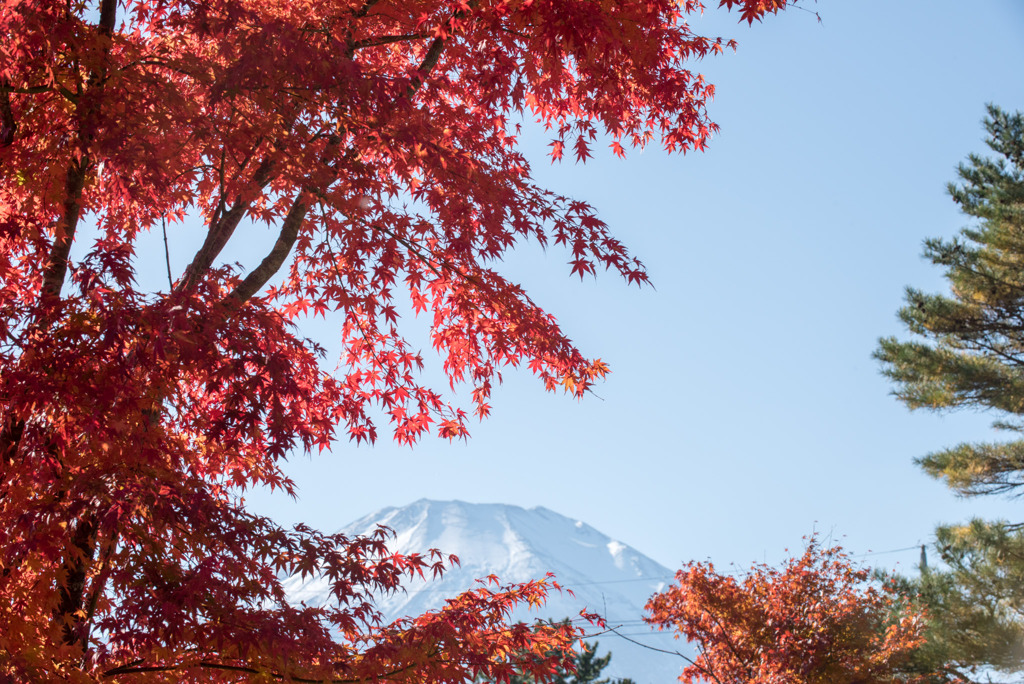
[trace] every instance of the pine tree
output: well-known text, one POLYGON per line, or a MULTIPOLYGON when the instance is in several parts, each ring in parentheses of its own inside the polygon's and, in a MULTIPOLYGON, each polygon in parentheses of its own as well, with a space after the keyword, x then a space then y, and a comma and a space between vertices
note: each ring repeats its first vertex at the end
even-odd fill
MULTIPOLYGON (((948 410, 966 407, 994 412, 996 426, 1017 436, 999 443, 964 443, 918 458, 917 463, 931 476, 944 480, 959 496, 1024 495, 1024 344, 1024 116, 990 105, 984 123, 993 157, 972 156, 958 167, 959 183, 948 185, 951 197, 975 222, 951 240, 933 239, 925 241, 925 257, 944 269, 952 291, 948 295, 927 294, 909 287, 899 317, 918 340, 882 339, 875 355, 883 364, 883 373, 896 383, 894 394, 912 409, 948 410)), ((974 520, 967 524, 939 527, 936 544, 945 570, 923 568, 919 578, 904 581, 907 589, 917 591, 932 617, 929 646, 918 655, 923 667, 933 666, 940 660, 964 673, 991 667, 1006 673, 1024 673, 1024 523, 974 520)))
MULTIPOLYGON (((552 678, 548 680, 546 684, 636 684, 631 678, 618 678, 614 679, 601 677, 604 670, 611 662, 612 656, 611 651, 602 656, 597 656, 598 641, 582 643, 582 648, 576 652, 573 661, 574 666, 572 671, 565 667, 559 667, 552 678)), ((537 684, 537 678, 525 670, 511 676, 509 684, 537 684)), ((568 626, 572 624, 571 620, 567 618, 559 622, 550 622, 552 626, 568 626)), ((477 679, 478 684, 489 684, 485 676, 477 679)), ((530 660, 530 656, 517 659, 523 662, 530 660)))
POLYGON ((601 678, 601 674, 611 661, 612 656, 610 652, 601 657, 596 656, 597 642, 585 643, 583 650, 579 652, 575 659, 576 667, 575 674, 568 680, 568 684, 632 684, 632 680, 626 679, 617 679, 601 678))

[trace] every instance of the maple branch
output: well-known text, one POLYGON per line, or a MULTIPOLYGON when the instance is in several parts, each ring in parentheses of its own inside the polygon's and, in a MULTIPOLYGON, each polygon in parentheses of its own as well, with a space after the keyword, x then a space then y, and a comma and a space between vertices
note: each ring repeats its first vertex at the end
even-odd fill
POLYGON ((77 632, 76 626, 82 621, 77 615, 81 607, 84 596, 87 572, 95 553, 95 537, 97 529, 97 523, 94 515, 88 514, 83 518, 78 519, 68 556, 62 567, 66 573, 66 577, 60 589, 60 603, 54 611, 54 620, 59 623, 63 621, 62 630, 64 644, 73 646, 84 641, 84 635, 77 632))
POLYGON ((87 606, 85 619, 86 631, 82 638, 82 645, 83 655, 86 653, 90 636, 90 630, 88 626, 92 621, 99 599, 103 592, 112 569, 109 561, 116 551, 120 533, 115 529, 108 542, 102 558, 101 567, 93 583, 91 594, 87 606))
POLYGON ((169 291, 173 291, 174 286, 169 255, 169 248, 166 227, 166 218, 162 216, 161 220, 162 232, 164 245, 165 257, 169 287, 169 291))
POLYGON ((13 87, 6 81, 0 81, 0 93, 6 94, 10 93, 17 94, 39 94, 51 91, 51 87, 47 86, 38 86, 22 88, 17 88, 13 87))
POLYGON ((704 612, 714 621, 715 625, 719 630, 729 650, 739 663, 746 671, 748 677, 753 678, 752 664, 740 655, 735 646, 729 632, 719 619, 715 613, 709 609, 704 609, 704 612))
POLYGON ((9 87, 5 87, 7 82, 4 80, 0 82, 0 147, 10 146, 13 142, 17 128, 17 124, 12 111, 9 94, 9 87))
MULTIPOLYGON (((427 257, 419 246, 384 226, 380 222, 368 223, 363 223, 373 229, 378 230, 393 238, 407 249, 409 254, 416 258, 428 268, 439 278, 445 277, 441 271, 427 257)), ((479 288, 482 286, 482 281, 462 270, 440 255, 429 252, 430 256, 436 259, 446 271, 479 288)), ((475 310, 480 311, 479 307, 474 306, 475 310)))
POLYGON ((407 91, 407 97, 410 98, 420 89, 425 81, 425 79, 436 65, 445 46, 444 38, 438 37, 433 40, 412 81, 407 91))
POLYGON ((422 33, 412 33, 410 34, 392 35, 384 36, 358 41, 349 48, 353 51, 368 47, 378 46, 400 42, 405 42, 416 39, 428 37, 422 33))
POLYGON ((13 87, 8 84, 4 85, 5 81, 0 81, 0 94, 4 94, 4 99, 7 99, 7 94, 40 94, 49 92, 55 88, 58 93, 74 104, 78 104, 78 95, 74 93, 64 86, 56 83, 52 86, 34 86, 19 88, 13 87))
POLYGON ((47 259, 47 265, 44 272, 41 292, 44 298, 59 296, 68 269, 68 258, 81 212, 81 200, 89 163, 88 156, 83 156, 80 160, 74 161, 69 167, 65 181, 64 214, 56 230, 52 247, 47 259))
POLYGON ((258 292, 281 267, 291 250, 296 240, 301 226, 309 207, 307 191, 301 190, 295 198, 282 224, 278 238, 271 250, 258 267, 251 272, 235 288, 228 297, 235 305, 241 305, 258 292))
MULTIPOLYGON (((407 91, 407 97, 411 99, 412 97, 422 86, 426 78, 436 65, 445 47, 445 42, 443 38, 438 35, 431 43, 425 56, 417 70, 417 74, 413 79, 407 91)), ((447 21, 450 29, 452 20, 465 16, 468 11, 460 9, 453 14, 452 18, 447 21)), ((473 9, 478 5, 478 0, 471 0, 467 5, 469 10, 473 9)))
MULTIPOLYGON (((247 212, 250 204, 239 196, 227 212, 223 212, 224 200, 222 195, 220 205, 215 213, 203 244, 197 252, 178 283, 177 291, 186 291, 192 289, 202 278, 220 253, 247 212)), ((274 166, 272 161, 265 159, 255 171, 252 181, 258 188, 263 189, 270 181, 274 166)))
POLYGON ((340 678, 326 679, 315 679, 263 670, 247 666, 231 665, 209 661, 201 661, 197 663, 180 663, 175 665, 157 666, 142 666, 139 660, 104 672, 99 675, 103 678, 129 674, 152 672, 170 672, 197 667, 225 671, 268 676, 275 679, 292 681, 304 684, 368 684, 385 680, 408 671, 416 667, 415 663, 393 670, 371 679, 340 678))
MULTIPOLYGON (((5 420, 3 425, 0 429, 0 465, 12 465, 25 427, 25 420, 16 418, 12 415, 8 415, 5 420)), ((4 494, 0 494, 1 500, 4 494)))
POLYGON ((152 66, 161 67, 168 70, 191 79, 197 79, 196 74, 186 69, 179 67, 155 57, 148 57, 150 58, 140 59, 126 63, 118 70, 125 71, 137 66, 152 66))
MULTIPOLYGON (((102 97, 111 42, 107 39, 102 46, 103 60, 100 66, 89 73, 88 86, 99 90, 100 98, 83 112, 78 112, 79 155, 70 163, 65 179, 64 214, 56 229, 42 281, 41 295, 44 300, 58 298, 68 269, 68 258, 81 214, 81 204, 87 173, 91 166, 90 148, 93 137, 93 126, 102 97)), ((90 511, 77 519, 72 538, 61 563, 63 579, 59 586, 59 601, 52 613, 52 620, 61 630, 63 644, 74 647, 83 644, 87 639, 82 610, 88 573, 96 552, 96 538, 99 526, 95 513, 90 511)), ((101 0, 97 32, 109 40, 116 22, 117 0, 101 0)))
MULTIPOLYGON (((67 272, 68 258, 81 212, 81 200, 87 173, 91 163, 88 147, 92 137, 91 124, 97 105, 93 105, 79 116, 79 130, 81 149, 80 157, 70 164, 65 181, 64 217, 57 227, 44 274, 41 292, 44 298, 59 296, 67 272)), ((112 34, 116 20, 117 0, 102 0, 97 30, 101 35, 109 38, 112 34)), ((88 85, 102 89, 105 76, 105 63, 109 53, 110 47, 109 42, 103 48, 104 65, 89 74, 88 85)))
MULTIPOLYGON (((40 94, 51 91, 51 86, 38 86, 22 88, 16 88, 11 86, 8 80, 0 78, 0 148, 8 146, 13 143, 17 127, 11 106, 10 94, 40 94)), ((56 89, 66 98, 73 103, 77 103, 77 96, 58 84, 56 89)))
MULTIPOLYGON (((422 87, 423 83, 437 65, 437 61, 444 50, 444 39, 439 36, 431 42, 426 54, 420 64, 417 75, 413 78, 413 82, 409 84, 409 89, 405 95, 411 98, 422 87)), ((447 22, 451 31, 453 19, 464 17, 479 4, 479 0, 470 0, 466 5, 467 9, 461 9, 455 12, 447 22)))
POLYGON ((98 24, 98 28, 101 34, 107 36, 112 36, 116 22, 117 0, 102 0, 100 8, 100 16, 98 24))
POLYGON ((367 2, 357 11, 353 13, 353 17, 360 18, 365 17, 371 8, 376 5, 379 0, 367 0, 367 2))

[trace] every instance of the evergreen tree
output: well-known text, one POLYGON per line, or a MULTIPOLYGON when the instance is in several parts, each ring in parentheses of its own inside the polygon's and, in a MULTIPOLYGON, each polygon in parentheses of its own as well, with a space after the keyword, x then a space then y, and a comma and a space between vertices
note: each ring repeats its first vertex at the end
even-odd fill
MULTIPOLYGON (((941 479, 961 496, 1024 495, 1024 350, 1024 116, 990 105, 984 123, 993 157, 971 156, 958 169, 959 183, 950 184, 949 193, 965 214, 977 220, 952 240, 932 239, 925 242, 925 257, 944 269, 952 290, 949 295, 927 294, 909 287, 899 317, 917 338, 912 341, 883 338, 875 355, 883 364, 883 373, 895 382, 895 395, 910 407, 937 410, 971 408, 992 411, 998 417, 995 426, 1016 435, 999 443, 964 443, 924 456, 916 461, 929 475, 941 479)), ((902 581, 928 606, 931 617, 930 644, 917 655, 923 669, 941 662, 965 674, 986 666, 1007 673, 1024 673, 1024 523, 973 520, 969 524, 939 527, 936 545, 946 568, 938 571, 922 564, 920 578, 902 581)))
MULTIPOLYGON (((612 654, 610 652, 600 657, 596 655, 598 642, 585 642, 582 650, 578 652, 575 658, 575 674, 563 668, 559 670, 552 684, 635 684, 630 678, 601 678, 601 674, 611 661, 612 654)), ((535 684, 535 679, 528 674, 514 676, 511 684, 535 684)))
MULTIPOLYGON (((552 678, 545 681, 545 684, 635 684, 634 680, 627 678, 618 678, 614 679, 600 677, 603 671, 610 663, 612 656, 610 652, 602 656, 597 656, 598 641, 583 643, 582 649, 577 651, 573 659, 574 665, 574 673, 565 667, 559 667, 552 678)), ((537 684, 536 678, 524 670, 510 676, 509 684, 537 684)), ((551 626, 572 624, 570 619, 564 619, 560 623, 552 621, 551 626)), ((477 684, 488 684, 487 679, 478 677, 477 684)), ((527 659, 532 659, 534 655, 520 654, 527 659)))

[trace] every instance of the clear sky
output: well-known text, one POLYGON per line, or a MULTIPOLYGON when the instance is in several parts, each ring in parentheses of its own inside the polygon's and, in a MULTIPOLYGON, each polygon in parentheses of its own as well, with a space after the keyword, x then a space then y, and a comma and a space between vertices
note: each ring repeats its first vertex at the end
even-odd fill
MULTIPOLYGON (((967 2, 822 1, 802 5, 821 14, 792 10, 749 29, 713 6, 692 24, 699 32, 737 38, 739 50, 693 66, 718 86, 711 113, 722 129, 706 153, 669 157, 654 147, 619 161, 607 153, 584 166, 569 162, 553 166, 545 159, 543 135, 525 136, 538 179, 552 189, 590 202, 648 268, 655 288, 631 288, 610 275, 583 281, 570 277, 565 253, 526 248, 510 258, 507 267, 562 324, 587 354, 609 361, 614 374, 582 402, 548 393, 526 372, 508 372, 493 401, 493 413, 465 444, 429 439, 409 450, 384 439, 371 447, 342 443, 332 453, 296 458, 287 468, 301 490, 299 501, 254 492, 249 503, 284 523, 303 521, 330 531, 383 506, 406 504, 423 497, 547 507, 582 520, 673 568, 690 559, 728 563, 776 562, 814 529, 841 542, 855 555, 928 543, 935 525, 979 515, 1023 518, 1014 502, 961 501, 916 469, 911 459, 954 442, 994 438, 986 415, 910 413, 894 400, 871 355, 880 335, 903 334, 895 317, 906 284, 933 291, 945 287, 940 272, 919 258, 924 238, 951 235, 967 222, 944 192, 957 164, 971 151, 983 151, 981 122, 986 102, 1024 110, 1024 4, 1015 0, 967 2)), ((917 550, 866 556, 868 562, 913 569, 917 550)), ((329 344, 332 332, 320 326, 309 331, 329 344)))

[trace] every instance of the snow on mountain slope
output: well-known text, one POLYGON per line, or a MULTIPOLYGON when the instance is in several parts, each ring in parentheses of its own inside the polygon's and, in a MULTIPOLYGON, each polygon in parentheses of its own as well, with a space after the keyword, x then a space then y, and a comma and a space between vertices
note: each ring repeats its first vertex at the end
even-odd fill
MULTIPOLYGON (((518 610, 516 619, 577 617, 582 609, 599 613, 624 635, 653 647, 693 655, 687 645, 642 624, 643 607, 650 595, 671 581, 672 572, 629 546, 613 540, 581 521, 575 521, 543 507, 528 509, 507 505, 421 500, 401 508, 389 507, 360 519, 340 530, 347 535, 366 535, 382 524, 394 530, 397 536, 389 546, 393 552, 425 552, 433 547, 459 557, 461 564, 448 571, 441 580, 409 581, 405 592, 379 598, 378 605, 388 620, 412 616, 443 606, 444 600, 476 585, 476 579, 495 574, 504 584, 541 578, 553 571, 558 582, 576 595, 553 593, 541 613, 518 610)), ((599 636, 600 652, 611 650, 614 656, 604 674, 614 677, 628 677, 641 684, 674 683, 684 663, 681 657, 649 650, 611 633, 599 636)), ((291 578, 284 583, 291 599, 313 605, 324 602, 327 592, 324 580, 291 578)))

